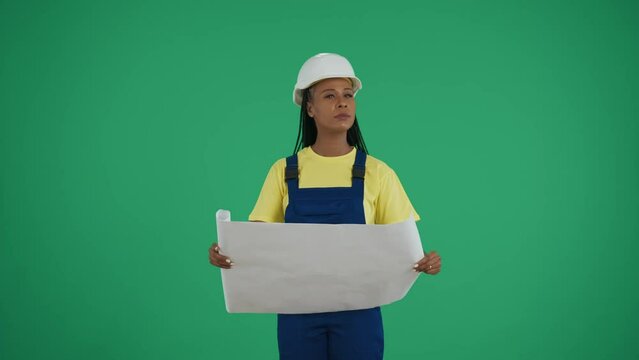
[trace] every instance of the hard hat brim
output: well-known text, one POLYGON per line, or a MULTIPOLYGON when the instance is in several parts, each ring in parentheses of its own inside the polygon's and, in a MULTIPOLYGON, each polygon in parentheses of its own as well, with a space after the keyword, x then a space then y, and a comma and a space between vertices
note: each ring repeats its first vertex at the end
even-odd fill
POLYGON ((353 96, 356 96, 357 92, 362 88, 362 84, 360 79, 356 77, 351 75, 336 74, 334 75, 327 75, 310 83, 296 84, 294 88, 293 95, 293 100, 296 105, 301 106, 302 100, 302 95, 304 90, 323 80, 331 78, 347 78, 351 80, 353 85, 353 96))

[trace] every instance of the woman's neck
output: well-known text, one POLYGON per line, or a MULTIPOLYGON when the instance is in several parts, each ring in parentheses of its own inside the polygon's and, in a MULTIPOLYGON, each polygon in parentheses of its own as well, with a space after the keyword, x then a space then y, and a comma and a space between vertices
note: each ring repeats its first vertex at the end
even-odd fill
POLYGON ((316 141, 311 147, 314 152, 319 155, 328 157, 335 156, 339 156, 347 154, 352 151, 353 147, 349 145, 344 134, 344 136, 334 137, 326 137, 318 135, 316 141))

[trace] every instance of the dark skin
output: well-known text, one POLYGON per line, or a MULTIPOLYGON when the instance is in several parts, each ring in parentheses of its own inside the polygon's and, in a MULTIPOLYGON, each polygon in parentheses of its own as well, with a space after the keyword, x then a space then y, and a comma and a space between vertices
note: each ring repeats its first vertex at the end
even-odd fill
MULTIPOLYGON (((317 128, 317 138, 315 143, 311 146, 314 152, 322 156, 339 156, 347 154, 354 148, 347 143, 347 131, 353 126, 356 107, 353 89, 350 80, 345 78, 328 78, 315 83, 311 88, 311 96, 306 111, 315 121, 317 128)), ((413 266, 413 271, 434 275, 438 274, 441 270, 441 258, 436 251, 424 252, 424 257, 413 266)), ((227 256, 223 255, 217 243, 213 243, 209 249, 209 260, 212 265, 225 269, 231 269, 233 262, 227 256)))

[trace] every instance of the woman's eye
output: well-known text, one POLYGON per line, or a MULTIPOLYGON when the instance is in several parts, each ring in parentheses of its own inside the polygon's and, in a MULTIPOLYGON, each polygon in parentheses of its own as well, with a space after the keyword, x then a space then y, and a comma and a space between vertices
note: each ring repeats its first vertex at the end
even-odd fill
MULTIPOLYGON (((329 94, 324 97, 328 99, 330 98, 334 98, 336 96, 333 94, 329 94)), ((353 96, 353 94, 345 94, 344 97, 348 98, 352 98, 353 96)))

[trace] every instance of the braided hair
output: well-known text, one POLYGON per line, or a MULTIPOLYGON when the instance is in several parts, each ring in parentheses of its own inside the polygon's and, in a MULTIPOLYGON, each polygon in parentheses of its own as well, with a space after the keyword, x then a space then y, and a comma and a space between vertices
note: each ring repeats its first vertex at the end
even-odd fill
MULTIPOLYGON (((306 110, 307 108, 307 104, 311 98, 311 90, 309 88, 303 90, 299 125, 298 134, 293 154, 295 154, 304 147, 312 146, 315 142, 317 137, 317 127, 313 118, 309 116, 306 110)), ((354 118, 354 122, 351 128, 347 130, 347 141, 349 145, 354 146, 358 149, 368 154, 366 146, 358 124, 356 115, 354 118)))

